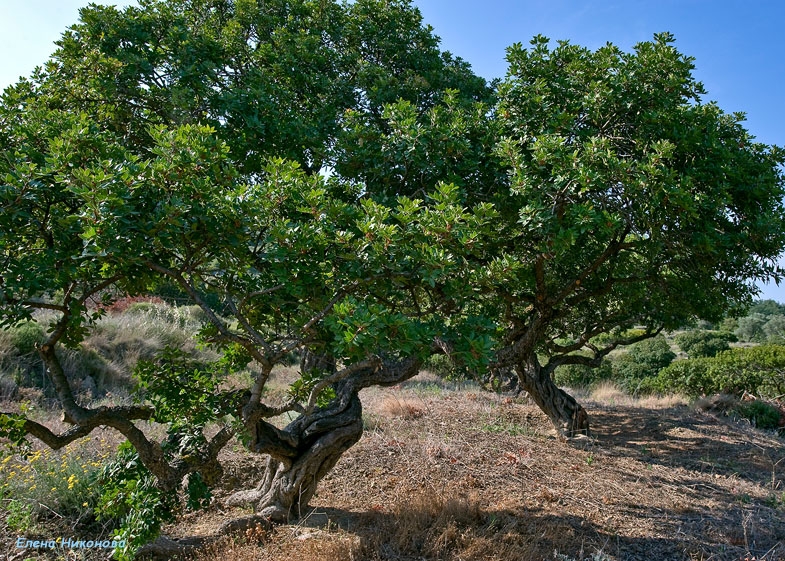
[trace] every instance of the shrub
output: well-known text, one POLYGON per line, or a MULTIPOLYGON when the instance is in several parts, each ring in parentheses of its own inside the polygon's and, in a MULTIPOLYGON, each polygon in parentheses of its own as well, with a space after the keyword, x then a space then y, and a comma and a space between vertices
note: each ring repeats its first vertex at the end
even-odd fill
POLYGON ((707 357, 711 357, 715 356, 720 352, 730 349, 729 343, 738 341, 737 337, 730 333, 725 333, 713 331, 695 330, 676 335, 675 340, 678 345, 690 358, 707 357))
POLYGON ((100 520, 109 521, 111 525, 118 527, 111 538, 125 542, 124 548, 115 552, 115 557, 121 561, 131 561, 139 547, 155 538, 159 534, 162 523, 173 521, 180 500, 176 493, 165 493, 156 487, 154 477, 142 464, 133 448, 126 441, 119 449, 115 459, 104 466, 99 479, 102 492, 96 511, 100 520))
POLYGON ((590 388, 603 381, 610 379, 613 375, 611 364, 608 362, 603 362, 600 367, 594 368, 582 365, 563 365, 556 368, 553 377, 555 383, 559 386, 573 388, 590 388))
POLYGON ((646 382, 646 387, 662 393, 675 392, 683 393, 691 397, 696 397, 718 393, 727 393, 733 395, 741 395, 745 392, 764 397, 772 397, 785 393, 785 346, 773 345, 762 345, 757 347, 733 349, 719 353, 716 357, 707 357, 683 360, 675 362, 660 372, 655 379, 646 382))
POLYGON ((45 341, 45 333, 43 328, 38 322, 29 321, 10 329, 9 333, 12 345, 19 354, 24 356, 35 354, 37 346, 45 341))
POLYGON ((12 497, 15 505, 6 505, 10 513, 18 514, 18 524, 28 528, 15 528, 20 531, 29 530, 41 518, 55 512, 63 516, 70 516, 84 523, 94 520, 92 514, 101 492, 95 481, 103 461, 109 454, 107 448, 86 450, 84 445, 76 445, 66 450, 54 451, 48 448, 32 451, 24 455, 5 455, 0 461, 0 496, 12 497))
POLYGON ((639 393, 643 380, 649 377, 656 376, 659 371, 671 364, 676 357, 663 336, 658 336, 640 342, 630 346, 627 352, 615 358, 612 363, 613 379, 621 388, 630 393, 639 393))
POLYGON ((778 429, 782 418, 782 414, 778 408, 764 401, 759 400, 755 400, 750 402, 742 404, 736 409, 736 413, 742 417, 749 420, 753 426, 762 429, 778 429))

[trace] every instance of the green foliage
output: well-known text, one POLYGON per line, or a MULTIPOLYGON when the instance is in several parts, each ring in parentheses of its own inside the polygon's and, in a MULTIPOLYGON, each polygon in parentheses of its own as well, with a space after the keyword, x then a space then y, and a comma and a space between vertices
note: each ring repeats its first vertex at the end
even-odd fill
POLYGON ((612 365, 610 361, 604 361, 599 367, 595 368, 583 365, 575 364, 562 365, 555 369, 553 377, 554 382, 559 386, 573 388, 589 388, 605 380, 611 379, 613 375, 612 365))
POLYGON ((730 349, 729 343, 737 340, 733 334, 720 332, 694 330, 682 333, 676 336, 675 340, 677 344, 690 358, 707 357, 714 357, 717 353, 730 349))
POLYGON ((22 412, 18 414, 0 413, 0 437, 4 440, 3 445, 12 451, 18 450, 25 454, 29 447, 29 442, 27 439, 27 432, 25 428, 27 407, 25 403, 22 406, 22 412))
POLYGON ((35 517, 35 509, 33 505, 23 500, 14 499, 10 499, 7 504, 7 509, 8 513, 6 519, 6 523, 11 529, 21 533, 26 533, 34 531, 36 526, 35 517))
POLYGON ((763 397, 773 397, 785 393, 785 347, 774 345, 762 345, 757 347, 747 348, 736 348, 718 353, 715 357, 690 359, 675 362, 663 370, 653 379, 649 381, 651 388, 662 393, 677 392, 693 397, 722 393, 741 395, 745 392, 763 397))
POLYGON ((762 429, 777 429, 780 425, 783 414, 778 408, 769 403, 759 400, 752 401, 743 403, 735 409, 735 412, 742 417, 749 420, 753 426, 762 429))
POLYGON ((779 314, 774 314, 769 316, 768 321, 763 326, 763 330, 767 343, 780 344, 785 344, 785 315, 779 314))
POLYGON ((121 561, 132 560, 137 549, 157 537, 163 523, 173 521, 179 505, 179 498, 177 494, 164 492, 156 486, 155 477, 145 468, 132 446, 126 442, 119 448, 116 458, 104 467, 100 476, 102 494, 95 511, 100 520, 111 520, 120 527, 112 538, 125 541, 125 548, 115 551, 115 558, 121 561))
POLYGON ((785 305, 779 303, 770 299, 765 300, 759 300, 749 307, 748 314, 746 315, 759 314, 766 316, 781 315, 785 314, 785 305))
POLYGON ((182 350, 166 347, 161 350, 153 361, 142 360, 137 364, 135 375, 139 381, 138 390, 145 399, 151 403, 155 411, 154 418, 157 422, 187 425, 198 430, 223 415, 224 400, 217 391, 222 380, 221 372, 216 370, 214 365, 207 365, 194 359, 182 350))
POLYGON ((669 345, 662 335, 642 341, 630 346, 626 352, 612 360, 613 379, 621 388, 631 393, 638 393, 641 383, 646 377, 656 376, 659 371, 672 363, 676 356, 671 350, 669 345))
POLYGON ((79 445, 57 452, 47 449, 15 449, 14 453, 0 458, 0 498, 4 498, 9 514, 9 523, 21 532, 32 531, 33 527, 44 521, 54 512, 78 520, 83 527, 94 521, 92 510, 98 502, 100 490, 95 481, 103 461, 108 455, 108 451, 94 444, 90 446, 79 445))
MULTIPOLYGON (((510 173, 510 195, 494 199, 500 214, 497 239, 500 248, 488 270, 495 273, 499 296, 510 304, 499 307, 501 317, 514 317, 521 342, 529 335, 518 326, 538 324, 539 318, 554 313, 544 345, 567 354, 603 333, 638 327, 675 329, 698 318, 718 322, 728 311, 747 303, 754 293, 750 277, 780 275, 775 256, 784 243, 782 149, 755 143, 742 126, 741 115, 724 114, 715 103, 702 103, 703 87, 692 75, 693 60, 676 51, 670 34, 659 34, 627 53, 609 44, 594 51, 562 41, 554 43, 538 35, 526 46, 517 43, 508 50, 509 71, 499 88, 496 115, 502 130, 497 152, 510 173), (750 197, 748 178, 755 176, 755 204, 750 197)), ((639 379, 643 372, 623 376, 626 380, 639 379)))
MULTIPOLYGON (((287 391, 290 397, 298 401, 306 401, 314 387, 326 376, 330 373, 313 369, 313 370, 302 372, 299 378, 292 383, 287 391)), ((326 387, 318 394, 316 404, 320 407, 325 407, 336 397, 335 390, 330 387, 326 387)))
POLYGON ((20 355, 31 355, 35 353, 37 346, 44 342, 46 337, 44 330, 40 324, 32 321, 21 323, 21 324, 8 330, 10 336, 11 344, 20 355))
POLYGON ((761 342, 765 341, 765 337, 764 327, 768 321, 768 318, 762 314, 755 313, 738 319, 735 334, 739 340, 747 342, 761 342))
MULTIPOLYGON (((134 316, 165 321, 156 338, 169 346, 146 345, 135 368, 140 400, 154 408, 153 420, 165 425, 164 460, 186 466, 205 450, 205 426, 242 410, 237 425, 256 423, 266 405, 221 388, 227 373, 256 362, 253 398, 261 397, 271 369, 306 348, 318 348, 348 370, 370 359, 427 359, 437 342, 458 371, 481 372, 502 356, 519 369, 536 363, 538 357, 587 352, 600 359, 618 345, 633 342, 629 329, 642 325, 642 336, 703 318, 716 321, 754 294, 753 279, 781 277, 776 261, 785 243, 783 150, 753 142, 738 116, 701 102, 702 86, 692 75, 692 59, 677 52, 668 33, 625 53, 610 44, 594 51, 537 36, 527 49, 516 43, 508 51, 509 72, 494 95, 463 61, 439 50, 437 38, 407 0, 307 1, 147 0, 124 9, 91 5, 61 39, 50 63, 3 94, 0 115, 0 242, 0 327, 15 327, 45 309, 51 316, 51 343, 80 352, 104 326, 103 309, 88 305, 105 294, 139 295, 169 291, 199 307, 199 312, 182 317, 180 307, 137 305, 134 316), (218 361, 200 359, 185 348, 197 329, 201 343, 222 354, 218 361)), ((177 509, 178 493, 165 493, 128 445, 105 471, 101 513, 120 521, 130 550, 154 536, 177 509)), ((635 345, 615 360, 614 373, 631 392, 674 358, 662 338, 635 345)), ((50 368, 61 404, 74 418, 76 382, 70 371, 50 368)), ((185 482, 191 508, 209 501, 208 473, 196 470, 185 482)), ((325 374, 308 371, 291 385, 289 397, 304 402, 325 374)), ((4 416, 2 429, 15 442, 21 438, 23 417, 4 416)), ((135 419, 106 419, 120 432, 136 431, 135 419)), ((337 385, 318 396, 321 406, 331 400, 337 385)), ((739 384, 706 375, 724 389, 739 384)))

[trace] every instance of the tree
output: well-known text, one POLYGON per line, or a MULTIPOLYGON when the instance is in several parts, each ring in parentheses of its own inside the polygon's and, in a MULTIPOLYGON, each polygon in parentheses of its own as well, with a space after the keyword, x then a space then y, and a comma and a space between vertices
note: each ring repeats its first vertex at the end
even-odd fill
POLYGON ((673 37, 665 33, 625 54, 610 44, 594 52, 562 41, 553 49, 546 38, 536 36, 528 50, 517 44, 508 49, 509 73, 500 86, 496 114, 503 130, 499 150, 509 170, 509 191, 494 199, 501 218, 485 288, 494 293, 499 323, 507 327, 493 364, 516 367, 522 385, 566 436, 589 430, 586 414, 573 398, 557 388, 550 379, 555 368, 566 363, 596 365, 613 349, 699 319, 717 321, 729 307, 745 304, 756 292, 751 279, 780 276, 775 260, 783 248, 783 149, 755 143, 741 125, 742 114, 725 115, 714 103, 701 103, 702 85, 692 77, 693 61, 673 48, 673 37), (624 335, 632 326, 644 329, 639 336, 624 335), (603 332, 612 335, 601 342, 596 337, 603 332))
POLYGON ((40 350, 70 428, 58 433, 22 415, 2 413, 0 431, 17 443, 30 435, 59 448, 103 425, 119 430, 134 447, 137 465, 164 495, 185 488, 197 495, 220 479, 218 452, 236 434, 268 463, 259 487, 234 498, 254 503, 262 515, 280 519, 299 514, 323 476, 362 433, 360 390, 370 385, 391 385, 414 375, 427 357, 440 352, 470 370, 514 368, 520 382, 566 437, 588 430, 587 413, 550 379, 558 365, 596 366, 618 345, 634 343, 697 318, 718 319, 729 307, 749 301, 755 278, 780 278, 775 261, 784 244, 782 150, 753 143, 739 120, 698 99, 702 89, 690 75, 692 64, 662 35, 628 55, 609 45, 595 52, 563 43, 552 50, 540 36, 529 51, 516 44, 509 51, 510 72, 495 95, 459 60, 439 51, 436 38, 406 1, 359 0, 353 3, 233 0, 142 0, 139 9, 87 8, 44 69, 4 93, 0 111, 0 207, 0 322, 7 326, 35 318, 36 309, 55 314, 40 350), (222 357, 205 365, 172 349, 138 367, 140 405, 98 408, 78 401, 59 363, 59 347, 78 344, 102 314, 88 305, 91 300, 154 291, 164 283, 175 284, 208 318, 199 337, 222 357), (284 402, 269 401, 264 391, 273 366, 302 354, 300 374, 284 402), (257 369, 251 387, 224 387, 228 373, 253 361, 257 369), (140 430, 137 422, 151 419, 167 425, 168 436, 159 443, 140 430), (271 421, 285 412, 296 416, 284 429, 271 421))
POLYGON ((746 307, 756 292, 753 278, 781 278, 776 260, 785 242, 782 210, 784 150, 756 143, 742 126, 743 114, 726 115, 715 103, 702 103, 703 86, 692 77, 693 61, 673 48, 673 37, 665 33, 625 54, 610 44, 594 52, 562 41, 551 50, 548 38, 536 37, 528 50, 517 44, 508 50, 509 73, 499 84, 494 106, 454 104, 417 113, 403 103, 387 108, 388 127, 373 130, 354 120, 353 135, 359 145, 375 148, 354 150, 371 198, 425 191, 434 182, 433 169, 460 176, 467 203, 490 201, 498 213, 493 238, 472 244, 467 256, 475 270, 475 303, 497 327, 491 369, 515 368, 520 383, 566 437, 588 431, 588 417, 577 402, 552 382, 555 369, 565 364, 597 367, 614 348, 643 340, 699 319, 717 321, 728 311, 746 307))
POLYGON ((766 335, 763 328, 767 324, 769 316, 758 313, 752 313, 749 315, 738 319, 736 328, 734 332, 737 337, 742 341, 757 342, 764 342, 766 335))
MULTIPOLYGON (((47 67, 4 93, 0 113, 0 139, 3 144, 0 193, 0 326, 35 319, 42 308, 54 314, 46 339, 39 347, 69 428, 59 433, 21 414, 2 413, 1 434, 20 444, 28 434, 57 449, 106 425, 126 436, 138 458, 127 462, 148 474, 161 494, 213 486, 221 476, 218 453, 235 434, 267 460, 267 472, 257 489, 234 498, 255 503, 262 516, 278 520, 300 514, 321 479, 362 433, 360 390, 370 385, 392 385, 413 376, 430 353, 447 351, 469 364, 485 361, 489 339, 464 303, 470 287, 461 255, 465 241, 486 236, 494 213, 487 204, 466 211, 454 185, 432 185, 424 199, 398 198, 383 205, 366 198, 351 178, 316 173, 329 167, 347 107, 371 126, 383 126, 381 105, 390 94, 424 110, 440 102, 442 88, 453 87, 451 98, 488 95, 483 80, 473 76, 463 62, 439 51, 436 40, 407 2, 362 1, 342 6, 324 2, 272 3, 211 1, 146 2, 123 11, 93 6, 81 11, 82 21, 66 33, 47 67), (94 407, 78 400, 60 364, 60 347, 78 345, 102 314, 88 303, 152 291, 164 283, 175 284, 207 317, 200 338, 222 354, 215 364, 200 364, 172 349, 138 367, 140 405, 94 407), (273 367, 295 355, 304 355, 300 375, 283 404, 265 399, 265 388, 273 367), (223 388, 228 373, 253 361, 257 372, 251 388, 223 388), (159 443, 139 429, 139 420, 166 424, 168 436, 159 443), (296 419, 281 429, 270 420, 292 412, 296 419), (205 428, 212 423, 220 430, 208 438, 205 428), (300 65, 314 72, 304 77, 300 65)), ((129 529, 143 541, 153 535, 129 529)), ((147 477, 137 470, 122 477, 147 477)))

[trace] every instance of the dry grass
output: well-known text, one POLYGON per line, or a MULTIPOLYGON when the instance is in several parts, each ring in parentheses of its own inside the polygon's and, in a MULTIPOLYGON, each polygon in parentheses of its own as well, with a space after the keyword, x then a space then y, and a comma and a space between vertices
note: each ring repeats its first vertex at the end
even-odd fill
POLYGON ((672 395, 662 396, 654 395, 639 397, 631 396, 620 389, 611 381, 603 381, 594 387, 586 396, 590 402, 592 402, 603 405, 616 405, 658 410, 659 409, 667 409, 687 405, 688 401, 684 396, 676 395, 672 395))
POLYGON ((419 418, 426 414, 426 408, 423 400, 415 398, 402 397, 392 394, 382 400, 378 408, 379 414, 385 417, 392 418, 400 418, 410 420, 419 418))
MULTIPOLYGON (((249 532, 223 540, 190 557, 190 561, 294 561, 513 560, 698 561, 785 560, 785 448, 781 439, 712 413, 685 406, 683 400, 635 400, 607 386, 581 398, 591 417, 594 439, 566 442, 553 437, 549 421, 526 399, 501 397, 471 389, 455 389, 424 377, 398 388, 365 390, 362 396, 366 414, 374 418, 374 426, 344 457, 320 485, 310 512, 296 524, 249 532)), ((224 521, 249 514, 241 510, 222 508, 221 499, 241 487, 252 487, 261 475, 262 460, 237 446, 229 446, 222 455, 226 476, 209 511, 191 514, 165 531, 171 535, 211 535, 224 521)), ((291 373, 285 370, 275 373, 281 392, 287 386, 291 373)))
MULTIPOLYGON (((596 438, 567 443, 553 438, 546 418, 524 399, 513 399, 477 392, 453 391, 445 387, 429 393, 416 383, 402 388, 368 390, 362 398, 376 424, 323 481, 309 515, 298 524, 280 527, 254 544, 245 535, 194 558, 198 561, 232 558, 236 561, 357 560, 380 561, 416 560, 572 560, 647 561, 652 559, 734 561, 755 557, 758 561, 785 560, 785 450, 780 439, 738 423, 684 406, 684 400, 637 401, 605 387, 586 400, 596 438), (425 413, 407 416, 408 404, 425 413)), ((187 535, 187 524, 175 529, 187 535)))

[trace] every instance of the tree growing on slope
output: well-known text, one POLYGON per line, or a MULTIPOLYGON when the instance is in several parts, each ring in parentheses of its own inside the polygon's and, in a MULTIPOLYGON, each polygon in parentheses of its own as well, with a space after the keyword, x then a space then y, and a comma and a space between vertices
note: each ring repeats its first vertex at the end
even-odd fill
MULTIPOLYGON (((561 365, 597 366, 613 349, 643 340, 698 319, 719 320, 727 310, 747 305, 756 292, 754 279, 781 277, 776 261, 784 245, 782 149, 757 143, 742 126, 743 114, 726 115, 713 103, 702 103, 703 86, 692 77, 693 60, 676 51, 672 36, 663 33, 626 54, 610 44, 594 52, 562 41, 553 49, 545 37, 535 37, 528 49, 516 44, 508 50, 509 74, 500 82, 492 111, 475 105, 438 107, 419 114, 404 103, 387 108, 388 129, 364 129, 354 121, 353 137, 377 146, 383 162, 362 167, 370 197, 413 192, 434 183, 433 169, 460 175, 467 202, 491 202, 497 213, 494 237, 467 247, 466 256, 473 269, 474 301, 498 328, 490 368, 515 370, 520 383, 566 437, 589 431, 588 415, 576 401, 553 383, 554 370, 561 365)), ((373 160, 360 142, 352 157, 364 162, 373 160)))
MULTIPOLYGON (((373 126, 385 126, 378 114, 390 94, 424 110, 438 103, 446 86, 472 100, 489 92, 462 62, 438 51, 436 40, 407 2, 295 3, 215 2, 142 2, 139 9, 88 8, 82 11, 82 22, 67 32, 47 67, 4 93, 0 114, 0 134, 6 154, 0 163, 2 220, 0 243, 0 319, 4 326, 35 318, 38 309, 55 316, 39 349, 69 427, 60 433, 22 414, 2 413, 2 434, 18 444, 29 434, 58 449, 104 425, 123 433, 159 491, 169 494, 184 487, 198 496, 220 479, 219 452, 235 433, 267 462, 266 474, 257 489, 235 498, 253 502, 264 517, 280 519, 299 514, 321 479, 362 433, 360 390, 370 385, 393 385, 416 374, 424 357, 445 350, 479 363, 487 353, 487 338, 476 335, 483 327, 461 303, 468 289, 461 254, 465 240, 483 237, 493 213, 488 205, 465 211, 456 188, 440 182, 418 199, 398 198, 385 205, 363 198, 362 187, 341 176, 325 177, 347 108, 373 126), (175 284, 208 318, 199 338, 222 354, 215 364, 200 364, 172 349, 137 368, 141 404, 96 407, 79 399, 61 366, 60 347, 78 345, 102 314, 88 305, 89 301, 154 290, 163 283, 175 284), (303 355, 300 374, 284 402, 269 401, 265 391, 273 366, 303 355), (227 374, 254 361, 257 373, 250 388, 225 387, 227 374), (167 439, 158 443, 139 428, 148 419, 167 426, 167 439), (282 429, 271 420, 286 413, 296 417, 282 429), (205 429, 217 423, 217 434, 205 429)), ((157 516, 163 520, 172 503, 163 501, 157 516)))
POLYGON ((267 460, 267 472, 257 490, 237 497, 254 502, 263 514, 283 519, 307 503, 318 481, 361 434, 360 388, 397 383, 415 374, 427 355, 440 351, 473 368, 514 368, 522 385, 566 436, 589 430, 586 412, 551 380, 556 366, 572 364, 596 365, 612 350, 697 318, 714 319, 755 292, 750 279, 780 276, 774 260, 785 243, 781 213, 783 151, 754 143, 735 117, 699 100, 702 89, 691 76, 692 62, 675 51, 667 35, 625 54, 610 45, 594 52, 564 43, 552 50, 544 38, 509 49, 510 72, 498 89, 499 103, 461 61, 440 52, 436 40, 407 2, 271 2, 199 0, 169 2, 143 0, 139 9, 90 8, 67 34, 47 68, 3 94, 0 134, 7 155, 1 162, 0 312, 5 325, 28 319, 37 308, 55 312, 48 338, 40 348, 70 428, 59 434, 21 415, 3 414, 3 431, 17 442, 29 434, 59 448, 101 426, 112 426, 128 439, 160 488, 171 492, 193 478, 209 486, 220 478, 219 451, 235 433, 267 460), (172 351, 138 368, 144 404, 97 408, 79 401, 58 364, 58 346, 76 345, 99 317, 86 304, 111 289, 130 294, 147 292, 164 282, 176 284, 208 318, 200 338, 223 354, 216 364, 198 364, 172 351), (296 351, 306 356, 287 402, 269 402, 264 391, 272 368, 296 351), (249 388, 226 388, 226 373, 251 361, 257 363, 257 375, 249 388), (168 425, 167 440, 155 443, 137 425, 151 418, 168 425), (283 430, 270 421, 285 412, 296 416, 283 430), (211 422, 221 427, 209 439, 204 429, 211 422))
POLYGON ((545 38, 537 36, 527 50, 516 44, 508 50, 509 71, 499 90, 497 114, 504 132, 499 149, 510 170, 510 192, 497 202, 501 233, 489 277, 507 328, 495 364, 515 366, 522 385, 566 436, 589 430, 587 418, 579 404, 552 383, 552 371, 562 364, 597 364, 613 349, 699 319, 717 321, 731 307, 746 304, 755 293, 754 279, 780 276, 776 261, 785 241, 783 225, 783 150, 756 143, 742 126, 742 114, 725 115, 714 103, 702 103, 703 86, 692 77, 693 60, 678 53, 669 34, 661 34, 626 54, 610 44, 594 52, 562 41, 553 49, 545 38), (644 331, 630 337, 633 326, 644 331))

